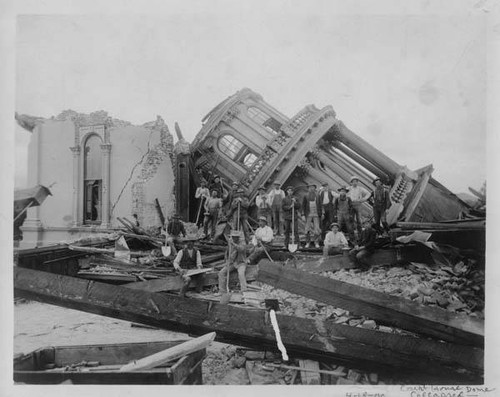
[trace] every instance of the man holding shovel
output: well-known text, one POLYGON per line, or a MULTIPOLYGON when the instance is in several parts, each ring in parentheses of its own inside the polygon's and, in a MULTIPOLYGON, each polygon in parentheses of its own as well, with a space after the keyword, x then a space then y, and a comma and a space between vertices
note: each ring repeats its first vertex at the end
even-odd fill
POLYGON ((267 256, 270 248, 269 244, 271 243, 274 237, 272 228, 268 226, 268 222, 266 216, 260 216, 258 219, 259 224, 259 228, 256 229, 253 237, 251 243, 251 253, 248 258, 247 261, 248 264, 254 264, 258 262, 263 256, 267 256))
POLYGON ((235 270, 238 272, 238 276, 242 292, 247 291, 247 284, 245 275, 247 260, 246 251, 247 247, 245 242, 241 240, 241 232, 237 231, 233 231, 228 242, 228 248, 226 264, 218 273, 219 287, 219 292, 222 294, 228 294, 228 281, 230 272, 235 270))

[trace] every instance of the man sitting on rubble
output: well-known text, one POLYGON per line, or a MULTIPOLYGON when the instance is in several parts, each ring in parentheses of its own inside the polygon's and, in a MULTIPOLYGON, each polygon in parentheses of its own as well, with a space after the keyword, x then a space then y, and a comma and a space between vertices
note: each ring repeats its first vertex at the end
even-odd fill
POLYGON ((172 218, 168 223, 166 227, 166 246, 170 246, 172 255, 177 255, 177 251, 175 245, 176 243, 179 244, 181 235, 186 238, 186 231, 183 223, 180 219, 179 214, 174 214, 172 218))
POLYGON ((343 233, 339 231, 339 227, 338 223, 331 223, 331 230, 327 233, 324 241, 323 256, 325 257, 331 255, 342 254, 344 250, 348 249, 348 242, 343 233))
POLYGON ((363 226, 358 243, 349 253, 350 258, 357 263, 361 269, 366 270, 370 265, 368 259, 373 253, 375 249, 376 235, 375 225, 371 224, 367 219, 363 224, 363 226))
POLYGON ((200 252, 194 246, 194 239, 189 238, 185 240, 186 244, 185 248, 179 251, 173 263, 174 268, 182 275, 183 285, 180 291, 180 296, 184 296, 193 277, 196 284, 196 291, 201 292, 203 285, 203 274, 199 274, 192 276, 187 276, 188 270, 197 268, 202 269, 203 267, 200 252))
POLYGON ((251 242, 251 253, 248 258, 247 261, 248 264, 256 264, 263 257, 267 256, 266 251, 269 253, 271 243, 274 237, 272 228, 268 226, 268 222, 266 216, 262 216, 258 218, 259 226, 255 231, 254 235, 251 242))
POLYGON ((233 231, 228 242, 228 249, 226 253, 226 265, 218 272, 219 288, 219 293, 228 293, 228 279, 230 272, 237 270, 241 289, 242 293, 247 290, 247 284, 245 275, 247 262, 247 258, 246 254, 247 246, 245 242, 240 239, 242 232, 233 231))

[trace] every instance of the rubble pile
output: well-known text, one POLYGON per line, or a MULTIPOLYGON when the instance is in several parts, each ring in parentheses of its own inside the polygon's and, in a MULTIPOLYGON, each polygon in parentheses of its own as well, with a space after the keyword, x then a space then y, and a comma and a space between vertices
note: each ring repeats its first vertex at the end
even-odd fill
POLYGON ((403 267, 393 267, 389 269, 381 267, 371 269, 370 271, 361 273, 355 269, 348 270, 344 269, 336 272, 324 272, 324 276, 369 288, 392 295, 415 301, 422 305, 438 306, 452 312, 464 313, 484 320, 485 278, 484 270, 473 268, 472 264, 467 265, 460 261, 453 267, 449 266, 431 267, 422 264, 412 263, 403 267))
POLYGON ((299 370, 301 360, 292 359, 284 364, 279 354, 267 351, 256 351, 224 344, 222 348, 217 344, 207 349, 207 355, 203 363, 203 374, 204 384, 215 385, 248 385, 279 384, 283 385, 302 384, 345 385, 349 384, 366 385, 377 385, 396 384, 404 379, 384 378, 374 372, 366 372, 356 369, 351 369, 344 366, 331 363, 319 363, 318 370, 326 372, 321 374, 313 371, 304 373, 299 370), (309 383, 308 379, 302 379, 301 374, 305 377, 312 373, 318 378, 317 383, 309 383))

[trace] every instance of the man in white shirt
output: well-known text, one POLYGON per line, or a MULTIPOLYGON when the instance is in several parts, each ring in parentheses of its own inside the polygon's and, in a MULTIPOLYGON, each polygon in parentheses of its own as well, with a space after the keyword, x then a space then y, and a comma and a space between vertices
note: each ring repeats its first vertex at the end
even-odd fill
POLYGON ((357 176, 353 176, 350 180, 351 186, 347 195, 351 199, 352 203, 352 208, 354 219, 358 233, 361 233, 361 216, 360 218, 361 205, 368 200, 370 196, 370 192, 369 192, 361 186, 359 184, 359 179, 357 176))
POLYGON ((262 257, 266 256, 265 251, 269 252, 270 248, 270 244, 273 240, 274 236, 273 231, 267 224, 267 218, 263 216, 258 218, 259 228, 257 228, 251 241, 251 253, 248 258, 247 263, 252 264, 258 263, 258 262, 262 257))
POLYGON ((344 249, 348 249, 348 242, 343 233, 339 231, 339 227, 338 223, 331 223, 331 230, 327 233, 324 241, 323 256, 325 257, 329 255, 334 255, 343 253, 344 249))
POLYGON ((203 213, 200 211, 203 211, 205 202, 210 196, 210 192, 207 186, 207 182, 204 180, 201 181, 201 186, 199 186, 196 190, 195 194, 195 198, 200 200, 199 203, 197 219, 198 219, 197 226, 200 227, 203 225, 203 218, 204 220, 203 213))
MULTIPOLYGON (((180 273, 183 281, 183 285, 180 291, 180 296, 184 296, 187 290, 192 278, 186 275, 187 270, 198 268, 199 269, 203 268, 200 251, 195 248, 193 239, 187 239, 185 248, 179 251, 173 263, 174 268, 180 273)), ((195 275, 196 289, 200 293, 203 286, 203 274, 195 275)))
POLYGON ((280 187, 280 183, 276 182, 273 185, 273 189, 269 192, 268 199, 271 206, 273 227, 274 234, 279 236, 283 231, 284 224, 283 219, 282 202, 285 197, 285 193, 280 187))

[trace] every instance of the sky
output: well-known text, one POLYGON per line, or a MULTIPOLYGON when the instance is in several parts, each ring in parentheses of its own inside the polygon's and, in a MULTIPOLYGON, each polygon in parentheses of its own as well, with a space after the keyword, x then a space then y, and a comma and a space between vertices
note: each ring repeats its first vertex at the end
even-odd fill
MULTIPOLYGON (((271 7, 263 13, 260 7, 234 7, 149 14, 19 15, 16 22, 16 112, 49 118, 68 108, 85 113, 105 109, 111 116, 138 124, 150 121, 161 115, 174 133, 174 122, 178 121, 187 140, 192 140, 201 127, 201 119, 217 104, 244 86, 261 94, 265 101, 290 117, 310 103, 320 107, 332 105, 340 119, 353 131, 400 164, 414 169, 433 164, 435 171, 433 176, 454 192, 464 192, 469 187, 479 188, 486 177, 487 59, 488 54, 486 13, 476 9, 466 13, 437 14, 433 12, 336 14, 332 8, 323 13, 295 2, 298 7, 271 7)), ((30 134, 16 126, 16 153, 15 184, 21 186, 26 183, 26 149, 30 134)))

